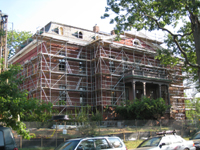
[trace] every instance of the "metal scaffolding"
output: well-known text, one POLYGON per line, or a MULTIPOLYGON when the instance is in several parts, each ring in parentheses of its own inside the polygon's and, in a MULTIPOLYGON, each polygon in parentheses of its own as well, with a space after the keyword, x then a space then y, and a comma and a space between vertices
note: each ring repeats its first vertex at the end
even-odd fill
MULTIPOLYGON (((97 108, 103 112, 105 106, 109 106, 114 107, 121 104, 126 104, 126 81, 130 76, 137 78, 137 82, 141 78, 151 80, 156 80, 158 83, 165 82, 167 86, 158 85, 160 89, 167 89, 169 86, 169 102, 172 106, 173 111, 177 114, 184 115, 184 111, 180 110, 178 106, 184 102, 184 96, 182 82, 183 80, 182 73, 179 65, 172 68, 161 65, 160 61, 154 59, 157 48, 161 48, 161 42, 153 40, 144 35, 131 35, 131 39, 125 37, 131 33, 125 33, 120 42, 114 41, 114 37, 110 35, 100 35, 87 38, 91 40, 84 41, 79 39, 83 36, 81 32, 77 32, 75 36, 77 40, 72 40, 66 36, 62 38, 62 36, 52 35, 43 28, 32 38, 34 39, 29 39, 28 45, 24 48, 31 47, 35 47, 26 56, 27 60, 23 62, 23 71, 20 75, 24 75, 26 79, 21 87, 21 88, 29 91, 29 96, 53 103, 54 108, 58 109, 60 113, 65 113, 75 108, 85 107, 89 105, 93 108, 97 108), (178 96, 179 101, 177 101, 177 97, 172 96, 178 96)), ((64 33, 67 35, 73 35, 69 32, 64 33)), ((17 55, 19 55, 22 50, 18 50, 17 55)), ((162 94, 160 90, 160 95, 162 94)))

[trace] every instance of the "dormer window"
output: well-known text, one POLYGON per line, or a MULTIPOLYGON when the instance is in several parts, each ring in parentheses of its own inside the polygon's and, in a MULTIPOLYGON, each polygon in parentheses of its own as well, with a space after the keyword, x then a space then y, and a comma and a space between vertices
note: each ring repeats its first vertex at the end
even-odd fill
POLYGON ((63 35, 63 27, 57 27, 53 29, 53 33, 54 32, 60 35, 63 35))
POLYGON ((139 42, 138 41, 134 41, 135 46, 136 45, 139 45, 139 42))
POLYGON ((58 34, 59 34, 59 28, 58 27, 52 30, 54 31, 54 32, 58 34))
POLYGON ((78 38, 83 39, 83 33, 80 31, 78 31, 73 34, 72 35, 78 38))
POLYGON ((82 32, 79 32, 78 34, 78 38, 81 38, 82 40, 83 36, 82 32))
POLYGON ((133 45, 137 45, 140 46, 141 44, 139 40, 138 39, 134 39, 133 41, 133 45))
POLYGON ((60 35, 63 35, 63 29, 64 28, 60 27, 60 35))

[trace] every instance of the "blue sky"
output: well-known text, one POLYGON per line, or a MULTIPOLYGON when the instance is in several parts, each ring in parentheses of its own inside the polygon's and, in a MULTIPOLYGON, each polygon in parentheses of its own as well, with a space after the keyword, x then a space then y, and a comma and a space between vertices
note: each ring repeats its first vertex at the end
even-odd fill
POLYGON ((100 30, 106 32, 110 33, 114 26, 109 24, 109 19, 102 19, 100 18, 104 13, 107 1, 108 0, 0 0, 0 9, 4 13, 8 14, 8 29, 12 29, 12 22, 15 30, 22 31, 30 31, 35 33, 36 29, 45 25, 51 21, 53 21, 87 29, 92 30, 94 25, 97 24, 100 28, 100 30))

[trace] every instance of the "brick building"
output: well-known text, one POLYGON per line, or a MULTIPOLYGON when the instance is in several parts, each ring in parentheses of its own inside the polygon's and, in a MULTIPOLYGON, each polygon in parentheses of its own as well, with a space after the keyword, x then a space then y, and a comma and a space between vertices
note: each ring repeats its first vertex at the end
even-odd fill
POLYGON ((10 64, 19 63, 23 65, 23 71, 19 74, 25 76, 25 80, 21 88, 29 90, 29 97, 33 97, 53 103, 55 109, 59 110, 60 114, 64 114, 68 111, 72 111, 76 108, 84 107, 87 104, 103 112, 105 106, 116 106, 128 100, 138 99, 144 96, 150 97, 155 99, 161 97, 165 100, 166 105, 172 105, 171 109, 167 111, 168 117, 178 118, 184 119, 185 115, 183 85, 182 73, 179 66, 172 68, 162 66, 159 61, 154 59, 156 55, 156 49, 161 48, 162 41, 154 40, 139 32, 136 33, 126 32, 122 35, 120 41, 114 41, 116 36, 112 30, 111 34, 100 32, 98 25, 94 26, 93 31, 54 22, 50 22, 45 27, 38 31, 33 37, 29 39, 17 50, 15 55, 9 61, 10 64))

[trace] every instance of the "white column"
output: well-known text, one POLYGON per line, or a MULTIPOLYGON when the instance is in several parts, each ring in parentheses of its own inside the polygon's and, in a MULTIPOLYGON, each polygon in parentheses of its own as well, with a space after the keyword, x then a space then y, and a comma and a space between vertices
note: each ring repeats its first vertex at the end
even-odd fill
POLYGON ((146 95, 146 82, 143 82, 143 93, 145 97, 146 95))
POLYGON ((159 98, 161 98, 161 84, 159 84, 159 98))
POLYGON ((169 89, 169 85, 165 85, 167 86, 167 95, 168 105, 170 105, 170 100, 169 89))
POLYGON ((135 88, 135 81, 133 79, 132 83, 133 95, 133 99, 134 101, 136 97, 135 88))

